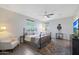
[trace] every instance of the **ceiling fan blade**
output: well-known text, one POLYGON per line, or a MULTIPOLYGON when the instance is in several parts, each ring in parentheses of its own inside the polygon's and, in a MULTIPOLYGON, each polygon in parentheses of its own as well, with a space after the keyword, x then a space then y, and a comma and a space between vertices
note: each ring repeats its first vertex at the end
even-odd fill
POLYGON ((51 15, 55 15, 53 14, 48 14, 51 15))
POLYGON ((45 15, 47 18, 51 18, 49 17, 55 14, 52 13, 48 14, 46 10, 44 13, 44 17, 45 15))
POLYGON ((50 18, 50 16, 48 15, 45 16, 48 18, 50 18))

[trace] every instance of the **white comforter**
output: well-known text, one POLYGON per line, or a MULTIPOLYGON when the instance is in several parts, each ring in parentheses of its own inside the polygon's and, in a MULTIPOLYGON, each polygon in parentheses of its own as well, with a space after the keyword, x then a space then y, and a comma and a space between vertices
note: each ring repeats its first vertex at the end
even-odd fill
MULTIPOLYGON (((40 38, 40 35, 26 35, 25 38, 26 41, 30 41, 31 43, 31 41, 37 44, 38 44, 40 38), (35 39, 32 39, 33 38, 35 39)), ((43 35, 41 37, 45 37, 43 35)))
POLYGON ((10 42, 15 39, 15 35, 14 37, 12 34, 5 31, 6 32, 0 32, 0 42, 10 42))
POLYGON ((17 46, 18 43, 19 45, 19 42, 15 36, 10 33, 6 32, 0 32, 0 50, 12 49, 17 46))

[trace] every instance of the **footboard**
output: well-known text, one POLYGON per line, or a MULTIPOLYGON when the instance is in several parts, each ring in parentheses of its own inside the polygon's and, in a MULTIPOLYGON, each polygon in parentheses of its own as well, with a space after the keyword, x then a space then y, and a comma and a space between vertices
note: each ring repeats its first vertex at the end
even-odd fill
POLYGON ((39 43, 40 47, 38 48, 42 48, 48 45, 51 41, 51 34, 48 34, 44 36, 41 36, 41 33, 40 35, 39 43))

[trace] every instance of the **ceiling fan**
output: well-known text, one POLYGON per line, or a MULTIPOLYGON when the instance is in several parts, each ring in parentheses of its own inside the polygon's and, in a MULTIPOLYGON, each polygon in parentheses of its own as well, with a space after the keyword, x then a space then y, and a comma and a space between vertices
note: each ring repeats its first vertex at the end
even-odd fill
POLYGON ((45 17, 49 18, 55 14, 52 13, 47 13, 47 11, 45 11, 44 14, 45 17))

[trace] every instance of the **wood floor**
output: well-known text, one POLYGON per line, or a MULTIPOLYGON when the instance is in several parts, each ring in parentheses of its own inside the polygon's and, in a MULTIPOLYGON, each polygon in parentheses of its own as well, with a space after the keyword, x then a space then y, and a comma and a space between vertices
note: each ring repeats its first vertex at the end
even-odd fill
POLYGON ((67 40, 54 40, 55 47, 56 47, 55 51, 55 55, 71 55, 72 53, 72 45, 71 41, 67 40))
POLYGON ((2 55, 71 55, 71 46, 70 41, 66 40, 53 39, 55 40, 51 39, 54 41, 50 42, 54 44, 49 44, 49 46, 44 48, 41 50, 40 51, 32 46, 26 43, 21 44, 15 48, 13 52, 7 53, 0 53, 2 55), (52 49, 49 49, 50 46, 52 49))

